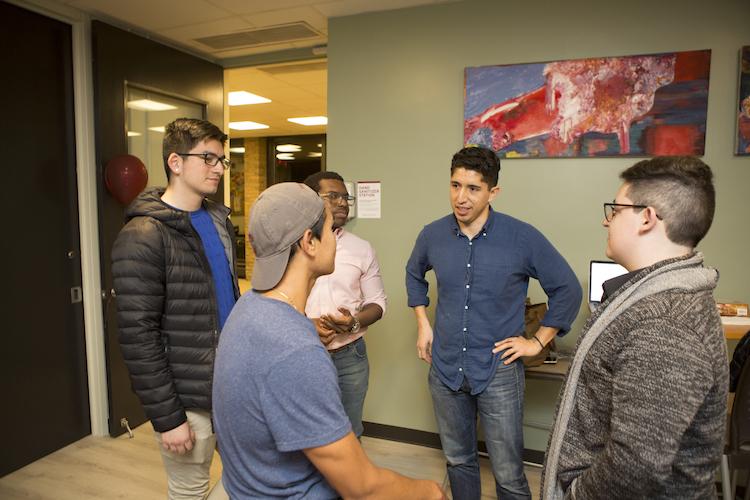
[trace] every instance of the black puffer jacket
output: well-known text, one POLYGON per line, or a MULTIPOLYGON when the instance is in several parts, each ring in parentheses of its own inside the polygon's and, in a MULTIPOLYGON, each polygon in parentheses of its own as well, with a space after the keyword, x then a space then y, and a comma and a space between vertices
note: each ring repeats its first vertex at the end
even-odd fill
MULTIPOLYGON (((126 210, 127 223, 118 236, 112 251, 112 271, 117 300, 119 338, 122 354, 129 371, 132 385, 156 431, 163 432, 173 429, 186 421, 185 409, 195 408, 210 410, 213 368, 219 333, 218 311, 211 271, 199 236, 191 225, 189 213, 175 209, 161 201, 162 188, 152 188, 141 194, 126 210)), ((235 268, 234 230, 227 218, 230 209, 205 199, 204 206, 212 217, 229 259, 235 290, 235 297, 239 296, 235 268)))

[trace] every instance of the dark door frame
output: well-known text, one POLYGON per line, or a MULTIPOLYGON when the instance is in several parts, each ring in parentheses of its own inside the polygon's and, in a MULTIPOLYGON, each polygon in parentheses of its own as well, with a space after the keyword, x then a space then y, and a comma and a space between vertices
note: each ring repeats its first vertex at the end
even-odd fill
POLYGON ((78 188, 80 251, 84 312, 84 320, 91 434, 95 436, 108 436, 107 422, 108 410, 104 338, 97 202, 96 169, 94 142, 94 105, 93 96, 90 17, 73 8, 60 4, 37 5, 20 0, 3 0, 9 3, 70 25, 72 29, 72 44, 76 169, 78 188))

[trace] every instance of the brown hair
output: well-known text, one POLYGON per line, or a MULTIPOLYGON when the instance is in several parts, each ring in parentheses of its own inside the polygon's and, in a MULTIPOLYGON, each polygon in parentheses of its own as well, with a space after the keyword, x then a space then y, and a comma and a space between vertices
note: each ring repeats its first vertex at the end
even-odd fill
POLYGON ((698 158, 687 156, 661 156, 639 162, 621 173, 620 177, 628 186, 627 194, 634 204, 650 206, 654 208, 666 225, 666 234, 672 242, 694 248, 707 233, 712 223, 715 209, 715 191, 713 183, 713 175, 710 167, 698 158))
POLYGON ((179 118, 165 126, 165 132, 162 147, 162 154, 167 180, 169 181, 171 174, 167 161, 169 156, 173 153, 187 153, 198 143, 211 139, 216 140, 223 144, 227 141, 228 136, 220 130, 217 126, 210 122, 205 120, 190 118, 179 118))

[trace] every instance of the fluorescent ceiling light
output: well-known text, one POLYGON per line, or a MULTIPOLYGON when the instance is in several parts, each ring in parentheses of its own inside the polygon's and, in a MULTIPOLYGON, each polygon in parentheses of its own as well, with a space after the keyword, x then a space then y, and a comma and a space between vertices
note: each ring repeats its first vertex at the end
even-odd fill
POLYGON ((229 150, 232 153, 244 154, 245 152, 245 147, 230 147, 229 150))
POLYGON ((160 133, 164 133, 165 131, 165 127, 163 126, 159 126, 157 127, 149 127, 148 131, 149 130, 160 133))
POLYGON ((322 152, 310 152, 309 154, 308 152, 308 157, 314 158, 318 158, 322 157, 322 152))
POLYGON ((132 131, 128 131, 127 134, 128 137, 134 137, 141 136, 142 134, 138 132, 132 131))
POLYGON ((240 130, 251 130, 266 129, 270 126, 263 124, 259 123, 250 121, 243 121, 239 122, 229 122, 229 129, 240 130))
POLYGON ((127 102, 127 106, 132 109, 147 111, 160 111, 173 110, 178 108, 175 106, 148 99, 141 99, 127 102))
POLYGON ((246 105, 254 104, 267 103, 272 102, 271 100, 261 96, 244 91, 236 91, 228 93, 228 102, 229 106, 246 105))
POLYGON ((276 158, 280 160, 294 160, 295 158, 293 154, 291 153, 280 153, 276 155, 276 158))
POLYGON ((297 152, 301 151, 301 146, 294 144, 282 144, 276 146, 276 150, 280 152, 297 152))
POLYGON ((317 144, 317 147, 322 148, 322 142, 321 144, 317 144))
POLYGON ((311 117, 305 117, 289 118, 288 121, 302 125, 307 126, 323 125, 327 125, 327 116, 313 116, 311 117))

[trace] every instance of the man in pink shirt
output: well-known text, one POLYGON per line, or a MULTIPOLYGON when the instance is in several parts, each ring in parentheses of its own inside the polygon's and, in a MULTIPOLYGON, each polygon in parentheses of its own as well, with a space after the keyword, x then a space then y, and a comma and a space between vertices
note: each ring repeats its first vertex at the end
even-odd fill
POLYGON ((374 250, 368 242, 342 229, 348 219, 350 196, 341 176, 335 172, 325 171, 310 175, 304 182, 324 199, 333 216, 333 228, 336 239, 335 269, 333 274, 318 277, 306 303, 305 313, 314 323, 322 342, 327 348, 337 369, 343 405, 352 425, 353 432, 359 438, 363 431, 362 418, 363 406, 368 386, 369 365, 363 336, 369 326, 381 318, 386 309, 386 297, 378 263, 374 250))

